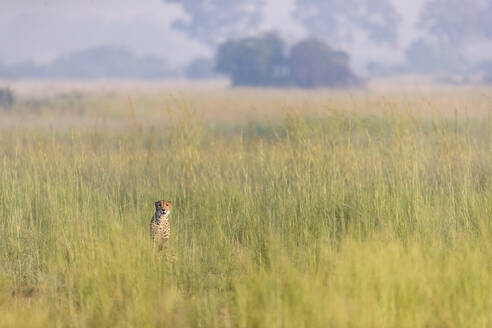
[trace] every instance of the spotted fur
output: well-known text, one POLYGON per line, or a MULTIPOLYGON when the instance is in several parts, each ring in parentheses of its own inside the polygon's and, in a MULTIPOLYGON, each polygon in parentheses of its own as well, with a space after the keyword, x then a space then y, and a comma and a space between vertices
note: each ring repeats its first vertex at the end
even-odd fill
POLYGON ((170 236, 170 225, 168 217, 171 211, 171 202, 162 200, 155 202, 155 213, 151 220, 150 225, 150 230, 151 236, 156 246, 161 250, 166 245, 169 240, 170 236))

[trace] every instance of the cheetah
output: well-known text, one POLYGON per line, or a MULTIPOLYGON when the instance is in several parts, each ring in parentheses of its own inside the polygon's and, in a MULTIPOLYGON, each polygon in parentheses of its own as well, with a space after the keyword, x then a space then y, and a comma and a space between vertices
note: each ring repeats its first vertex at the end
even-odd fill
POLYGON ((157 246, 159 250, 162 250, 164 246, 166 246, 170 236, 170 225, 168 217, 170 213, 171 209, 171 202, 162 200, 155 202, 155 213, 151 220, 150 225, 150 233, 155 245, 157 246))

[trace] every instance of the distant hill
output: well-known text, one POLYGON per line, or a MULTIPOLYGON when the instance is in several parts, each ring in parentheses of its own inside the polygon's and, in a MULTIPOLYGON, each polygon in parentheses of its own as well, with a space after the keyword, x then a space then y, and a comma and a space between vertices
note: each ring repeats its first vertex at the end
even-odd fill
POLYGON ((125 49, 108 46, 87 49, 72 53, 58 58, 49 64, 45 65, 36 65, 31 62, 27 62, 10 66, 0 65, 0 78, 51 78, 84 79, 111 78, 121 79, 128 78, 155 79, 173 77, 177 73, 169 68, 164 60, 155 56, 146 56, 140 57, 125 49))

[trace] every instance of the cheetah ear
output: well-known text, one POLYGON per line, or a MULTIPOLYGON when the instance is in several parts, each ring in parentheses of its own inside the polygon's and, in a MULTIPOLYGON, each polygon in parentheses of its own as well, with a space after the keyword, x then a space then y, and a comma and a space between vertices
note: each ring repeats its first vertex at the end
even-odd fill
POLYGON ((155 207, 157 208, 157 207, 159 203, 159 201, 158 201, 154 203, 155 207))

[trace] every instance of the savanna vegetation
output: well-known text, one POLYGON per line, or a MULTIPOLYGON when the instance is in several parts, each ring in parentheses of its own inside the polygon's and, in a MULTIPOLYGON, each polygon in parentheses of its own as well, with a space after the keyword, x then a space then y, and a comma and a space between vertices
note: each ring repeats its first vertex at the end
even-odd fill
POLYGON ((11 109, 0 115, 0 326, 147 327, 488 327, 492 326, 492 104, 490 88, 412 92, 364 92, 227 90, 153 90, 144 92, 80 91, 33 98, 21 91, 11 109), (168 199, 174 203, 171 218, 173 232, 168 259, 155 251, 147 231, 155 200, 168 199))

